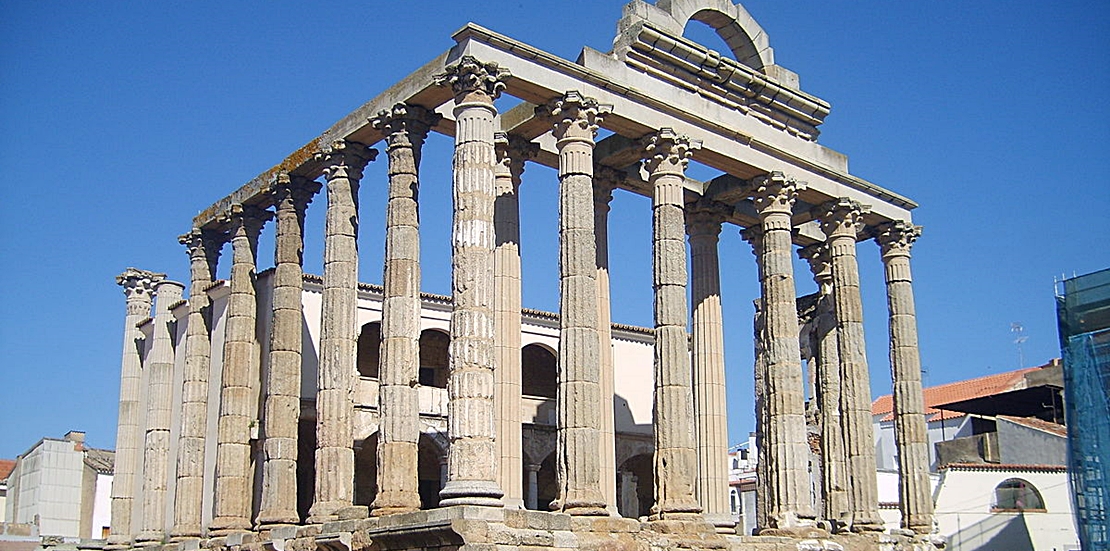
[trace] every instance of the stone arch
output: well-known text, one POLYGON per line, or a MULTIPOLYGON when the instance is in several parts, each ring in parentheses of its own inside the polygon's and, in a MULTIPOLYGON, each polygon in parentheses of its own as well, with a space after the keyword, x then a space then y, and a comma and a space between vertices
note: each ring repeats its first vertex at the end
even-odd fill
POLYGON ((525 395, 554 399, 557 391, 557 353, 550 347, 541 343, 532 343, 523 347, 521 351, 521 393, 525 395))
POLYGON ((621 33, 614 42, 614 51, 618 53, 628 48, 634 39, 635 29, 646 23, 677 36, 682 36, 686 25, 692 20, 706 24, 713 29, 729 47, 734 58, 737 62, 762 72, 774 63, 773 50, 770 46, 767 34, 744 7, 729 0, 658 0, 654 6, 641 0, 634 0, 625 7, 624 14, 618 26, 621 33))
POLYGON ((653 455, 649 453, 642 453, 630 457, 619 465, 617 471, 617 508, 621 516, 628 518, 637 518, 648 515, 655 501, 654 488, 654 462, 653 455))
POLYGON ((377 431, 364 439, 355 442, 354 449, 354 504, 368 506, 373 503, 377 493, 377 453, 379 434, 377 431))
POLYGON ((1009 478, 995 486, 991 512, 1042 512, 1046 511, 1044 501, 1038 489, 1032 483, 1020 478, 1009 478))
POLYGON ((439 492, 444 484, 442 466, 446 464, 448 447, 446 435, 437 431, 433 432, 421 432, 418 441, 418 489, 422 509, 429 509, 438 507, 439 499, 439 492))
POLYGON ((431 328, 421 331, 419 342, 419 381, 421 385, 446 389, 449 361, 450 336, 445 330, 431 328))
POLYGON ((359 375, 363 377, 375 378, 379 377, 381 339, 381 321, 373 321, 362 326, 357 343, 357 367, 359 375))

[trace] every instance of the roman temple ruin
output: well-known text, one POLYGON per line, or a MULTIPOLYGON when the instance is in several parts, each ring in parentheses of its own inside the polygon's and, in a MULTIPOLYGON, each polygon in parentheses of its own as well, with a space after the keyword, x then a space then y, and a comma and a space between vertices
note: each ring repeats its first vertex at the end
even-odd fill
POLYGON ((846 157, 816 142, 830 104, 800 90, 798 76, 777 64, 767 35, 742 6, 723 0, 634 0, 625 7, 611 53, 586 48, 571 62, 472 23, 455 33, 454 46, 336 123, 322 135, 198 214, 181 239, 191 261, 188 288, 157 273, 130 268, 117 278, 127 297, 110 548, 299 550, 580 548, 601 549, 934 549, 933 524, 910 258, 920 228, 912 223, 913 201, 848 173, 846 157), (721 231, 739 231, 752 248, 762 293, 755 300, 755 375, 759 452, 757 534, 738 534, 729 511, 724 347, 718 241, 721 231), (869 384, 856 249, 871 240, 880 247, 886 275, 901 492, 902 529, 884 532, 878 509, 869 384), (624 192, 651 198, 652 267, 654 327, 645 329, 611 323, 607 225, 611 198, 624 192), (520 181, 529 162, 558 170, 558 313, 531 311, 521 304, 520 181), (449 185, 420 181, 421 149, 430 132, 452 137, 451 296, 422 294, 418 188, 449 185), (384 279, 381 287, 358 283, 358 226, 385 223, 384 279), (302 263, 307 208, 325 210, 323 275, 305 274, 302 263), (386 214, 357 200, 363 171, 369 162, 388 164, 386 214), (712 26, 732 51, 717 53, 682 36, 689 20, 712 26), (256 270, 262 229, 275 232, 274 269, 256 270), (808 425, 802 361, 813 368, 815 418, 808 425), (820 293, 798 298, 795 277, 814 277, 820 293), (691 161, 721 174, 704 182, 685 175, 691 161), (215 279, 221 249, 229 245, 229 278, 215 279), (794 274, 794 254, 811 262, 812 274, 794 274), (500 114, 493 101, 504 94, 520 101, 500 114))

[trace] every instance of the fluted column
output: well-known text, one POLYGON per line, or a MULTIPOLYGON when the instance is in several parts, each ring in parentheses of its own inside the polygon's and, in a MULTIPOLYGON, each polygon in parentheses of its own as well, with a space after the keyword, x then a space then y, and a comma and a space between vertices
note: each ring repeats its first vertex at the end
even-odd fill
POLYGON ((701 144, 665 128, 645 138, 645 165, 653 191, 653 240, 654 336, 654 402, 653 413, 655 500, 650 516, 653 520, 690 519, 700 516, 701 508, 693 494, 697 474, 696 441, 692 429, 694 422, 690 362, 687 333, 688 310, 686 292, 687 279, 684 212, 684 172, 693 149, 701 144))
POLYGON ((525 508, 527 495, 523 489, 521 414, 521 273, 520 224, 518 191, 526 161, 534 156, 539 146, 522 138, 498 132, 495 138, 497 161, 495 169, 495 208, 494 212, 495 248, 494 284, 495 288, 495 317, 494 321, 496 358, 495 379, 495 404, 498 426, 496 442, 501 466, 498 472, 498 484, 505 491, 504 500, 508 508, 525 508))
POLYGON ((185 247, 190 259, 189 313, 185 341, 185 357, 180 418, 180 434, 177 457, 177 474, 172 535, 175 539, 202 537, 202 506, 211 347, 211 322, 210 301, 206 291, 213 281, 216 265, 224 237, 212 231, 195 228, 178 239, 185 247))
POLYGON ((843 420, 847 462, 848 493, 851 529, 855 531, 880 531, 883 525, 878 513, 876 466, 871 408, 871 395, 863 326, 863 316, 856 251, 856 239, 862 224, 862 207, 856 202, 844 199, 827 203, 817 209, 830 251, 832 269, 834 308, 837 321, 838 349, 841 367, 843 420))
POLYGON ((832 295, 833 287, 832 268, 828 244, 818 243, 799 250, 799 256, 808 261, 820 293, 813 347, 816 351, 816 401, 821 442, 821 478, 824 509, 821 513, 822 517, 832 522, 840 522, 848 512, 848 502, 846 472, 846 456, 842 418, 841 388, 842 380, 840 365, 834 300, 832 295))
POLYGON ((604 166, 596 166, 594 181, 594 225, 597 277, 597 294, 599 349, 599 382, 601 395, 599 404, 600 436, 601 485, 603 497, 613 515, 617 515, 615 438, 614 401, 615 388, 611 326, 611 309, 608 246, 608 216, 614 188, 623 177, 623 173, 604 166))
POLYGON ((182 300, 184 287, 181 283, 163 279, 155 285, 155 315, 153 320, 152 343, 144 366, 147 372, 145 433, 141 531, 136 538, 136 542, 161 542, 165 536, 165 520, 172 404, 168 397, 172 395, 175 321, 170 306, 182 300))
POLYGON ((317 421, 317 446, 315 456, 315 478, 314 501, 309 513, 309 522, 319 523, 337 519, 340 510, 352 506, 354 489, 353 406, 350 395, 356 370, 358 326, 357 317, 358 254, 357 247, 358 225, 358 196, 359 182, 366 164, 375 158, 377 151, 357 142, 336 141, 317 156, 327 183, 327 208, 325 218, 324 266, 316 407, 317 421))
POLYGON ((686 221, 691 253, 691 292, 693 308, 693 322, 692 377, 698 458, 697 497, 707 519, 723 533, 733 533, 735 525, 729 505, 728 456, 728 437, 725 374, 723 324, 720 290, 720 273, 718 253, 718 243, 723 217, 720 211, 709 205, 698 204, 687 214, 686 221))
POLYGON ((420 293, 420 247, 418 202, 419 184, 418 174, 421 146, 437 116, 419 105, 396 104, 388 111, 382 111, 370 122, 386 136, 388 161, 388 194, 384 262, 380 383, 378 400, 379 424, 379 440, 377 450, 377 494, 371 508, 375 516, 419 510, 418 472, 419 402, 417 385, 419 377, 420 293))
POLYGON ((139 431, 141 369, 140 345, 144 334, 136 327, 138 323, 150 316, 154 286, 165 278, 165 274, 129 268, 125 272, 116 277, 116 283, 123 287, 126 298, 126 313, 124 328, 114 478, 111 491, 112 513, 108 545, 116 548, 129 546, 133 536, 132 510, 135 497, 135 476, 143 437, 139 431))
POLYGON ((791 215, 798 188, 804 186, 778 172, 756 179, 752 197, 761 221, 762 238, 758 240, 761 248, 759 256, 763 321, 762 339, 765 362, 763 398, 765 406, 765 431, 760 449, 765 449, 767 485, 770 494, 766 507, 768 529, 788 529, 811 524, 814 516, 808 477, 808 446, 806 435, 796 299, 792 259, 791 215))
POLYGON ((448 390, 448 429, 449 445, 447 482, 440 493, 440 506, 465 505, 502 506, 502 491, 497 483, 497 449, 495 444, 493 299, 494 285, 494 170, 495 166, 494 123, 497 112, 493 103, 503 88, 508 72, 493 63, 483 63, 469 56, 465 56, 436 78, 437 85, 450 85, 454 94, 456 127, 453 167, 452 282, 451 342, 448 390))
MULTIPOLYGON (((769 475, 770 456, 766 438, 770 431, 767 401, 767 352, 765 348, 765 303, 761 298, 753 301, 753 340, 754 344, 753 381, 755 414, 756 460, 756 497, 755 526, 757 532, 770 526, 768 504, 775 501, 775 488, 769 475)), ((758 225, 743 229, 740 236, 751 245, 752 251, 756 258, 757 272, 757 280, 762 281, 764 277, 761 259, 763 248, 762 240, 763 234, 762 227, 758 225)))
POLYGON ((300 414, 302 349, 303 233, 306 208, 321 185, 304 177, 282 172, 275 178, 272 188, 276 212, 275 245, 269 359, 269 369, 266 375, 266 394, 263 410, 262 431, 264 456, 261 504, 256 525, 268 527, 300 523, 297 508, 297 472, 298 428, 300 414))
POLYGON ((593 156, 594 138, 602 118, 612 109, 571 90, 545 107, 553 122, 553 134, 559 154, 559 193, 560 343, 558 353, 558 369, 556 469, 557 487, 556 499, 550 508, 574 515, 608 515, 601 490, 599 446, 600 435, 597 408, 600 403, 599 335, 597 313, 596 257, 593 208, 593 156))
POLYGON ((253 206, 235 204, 228 211, 232 249, 230 289, 226 314, 217 442, 214 517, 209 529, 215 534, 250 530, 253 491, 250 482, 250 425, 256 419, 257 407, 252 388, 259 371, 259 353, 256 343, 256 257, 258 236, 270 213, 253 206))
POLYGON ((895 439, 898 455, 901 527, 922 534, 931 533, 933 526, 933 513, 932 492, 929 474, 929 453, 923 394, 910 260, 910 248, 920 235, 921 227, 897 220, 879 227, 875 239, 880 244, 885 270, 889 315, 890 359, 892 372, 895 439))

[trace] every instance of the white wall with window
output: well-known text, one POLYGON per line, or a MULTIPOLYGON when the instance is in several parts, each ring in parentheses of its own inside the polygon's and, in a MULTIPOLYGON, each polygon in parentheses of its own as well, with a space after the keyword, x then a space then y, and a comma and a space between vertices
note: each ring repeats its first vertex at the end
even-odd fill
POLYGON ((1063 467, 978 464, 974 465, 954 465, 942 470, 936 493, 936 516, 940 532, 948 538, 947 551, 971 551, 983 549, 1004 549, 1009 551, 1044 550, 1068 551, 1079 549, 1066 472, 1063 467))

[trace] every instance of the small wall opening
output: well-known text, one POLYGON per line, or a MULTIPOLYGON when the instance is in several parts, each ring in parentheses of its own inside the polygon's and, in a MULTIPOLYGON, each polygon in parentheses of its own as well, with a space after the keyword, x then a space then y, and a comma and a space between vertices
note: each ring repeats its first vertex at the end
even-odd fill
POLYGON ((381 335, 381 322, 372 322, 362 326, 357 345, 357 368, 361 377, 379 378, 381 335))
POLYGON ((419 383, 424 386, 428 386, 445 389, 447 385, 447 376, 449 361, 450 336, 441 330, 433 329, 427 329, 421 333, 419 341, 420 345, 419 358, 420 363, 419 374, 419 383))
POLYGON ((523 347, 521 352, 522 372, 522 395, 554 399, 557 392, 557 359, 555 353, 545 346, 538 344, 530 344, 523 347))

